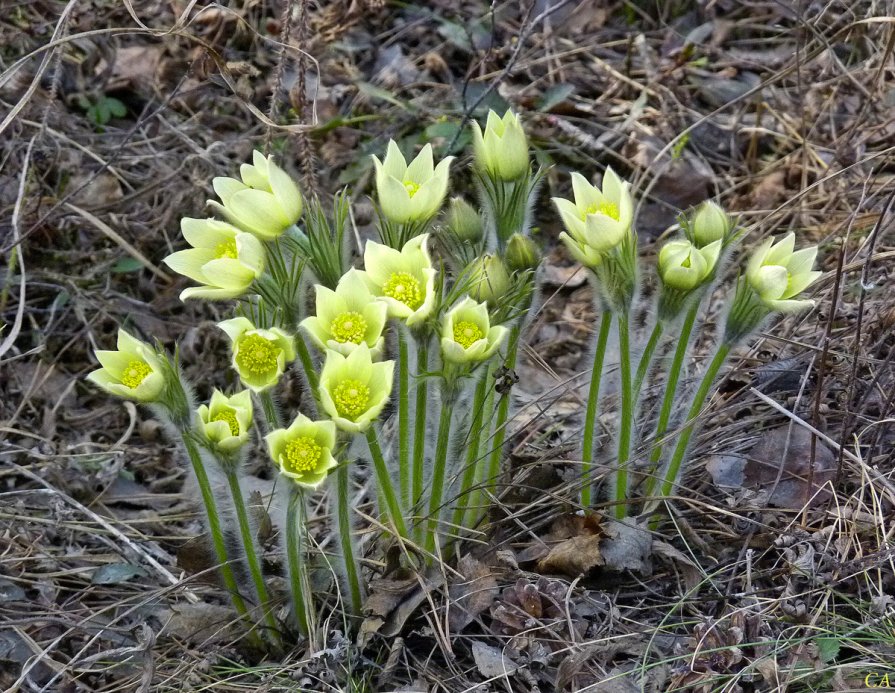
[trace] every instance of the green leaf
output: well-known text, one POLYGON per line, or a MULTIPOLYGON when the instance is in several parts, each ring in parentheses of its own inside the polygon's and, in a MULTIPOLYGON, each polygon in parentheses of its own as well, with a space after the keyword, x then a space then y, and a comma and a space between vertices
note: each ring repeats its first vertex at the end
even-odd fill
POLYGON ((114 563, 104 565, 97 569, 92 576, 91 583, 98 585, 120 584, 137 577, 145 577, 147 574, 145 570, 138 566, 126 563, 114 563))
POLYGON ((829 664, 835 660, 839 653, 841 646, 841 642, 839 638, 835 637, 818 637, 813 640, 818 649, 818 655, 821 661, 825 664, 829 664))
POLYGON ((107 110, 113 117, 124 117, 127 113, 127 108, 121 101, 113 97, 104 97, 103 101, 106 104, 107 110))
POLYGON ((564 101, 575 92, 575 86, 570 84, 562 83, 551 86, 544 92, 538 101, 537 108, 545 113, 564 101))
POLYGON ((130 273, 138 271, 143 268, 143 264, 135 258, 127 256, 129 257, 123 257, 116 262, 111 268, 111 272, 116 273, 130 273))

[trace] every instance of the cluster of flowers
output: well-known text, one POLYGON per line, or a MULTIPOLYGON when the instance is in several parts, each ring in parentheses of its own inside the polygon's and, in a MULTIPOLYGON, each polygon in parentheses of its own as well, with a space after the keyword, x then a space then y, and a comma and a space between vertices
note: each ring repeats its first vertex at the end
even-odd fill
MULTIPOLYGON (((435 163, 428 143, 409 164, 394 141, 382 161, 374 157, 380 242, 368 241, 363 250, 363 269, 351 268, 344 236, 345 198, 337 196, 332 215, 316 201, 304 202, 296 182, 270 159, 255 151, 253 164, 242 165, 239 178, 215 178, 212 185, 220 200, 209 203, 222 219, 183 219, 182 232, 190 247, 165 258, 169 267, 200 285, 184 289, 181 299, 236 300, 237 316, 218 324, 231 342, 232 365, 245 389, 229 396, 215 389, 208 404, 197 407, 174 358, 120 330, 117 351, 96 352, 102 367, 88 378, 112 394, 150 404, 179 431, 200 486, 215 548, 237 609, 246 613, 233 573, 214 494, 204 469, 210 460, 226 473, 258 604, 269 600, 239 485, 238 471, 248 450, 256 406, 263 411, 269 457, 292 483, 286 537, 295 620, 304 635, 313 633, 314 611, 302 552, 304 494, 335 476, 332 496, 344 559, 343 576, 354 612, 359 611, 364 588, 352 542, 348 458, 354 438, 366 438, 379 508, 409 559, 425 562, 450 551, 452 537, 479 523, 496 488, 510 403, 508 389, 494 387, 500 368, 514 368, 521 329, 534 302, 540 253, 529 236, 531 210, 542 173, 531 170, 527 138, 516 114, 490 114, 484 129, 473 123, 474 175, 480 194, 480 209, 457 197, 445 206, 452 156, 435 163), (301 413, 285 426, 274 392, 293 362, 298 362, 305 387, 301 413), (398 431, 384 453, 376 423, 394 399, 398 431), (306 278, 314 277, 314 314, 306 314, 306 278), (472 407, 453 406, 467 394, 472 407), (438 425, 430 427, 429 412, 438 412, 438 425)), ((653 440, 667 439, 680 371, 699 306, 738 238, 732 218, 710 201, 680 220, 684 237, 667 242, 659 251, 657 319, 634 374, 628 317, 640 283, 630 187, 608 168, 599 188, 578 173, 572 173, 573 200, 553 198, 565 229, 560 238, 593 278, 601 318, 591 376, 582 447, 582 504, 593 504, 594 433, 606 345, 616 317, 621 363, 622 410, 616 439, 615 514, 624 518, 630 506, 628 472, 634 416, 641 384, 651 375, 651 358, 668 327, 683 321, 653 440)), ((802 309, 811 303, 794 298, 820 275, 811 269, 817 249, 795 251, 792 233, 776 243, 769 239, 753 256, 739 281, 719 350, 693 400, 669 461, 662 467, 662 445, 654 443, 646 470, 646 498, 671 494, 700 408, 731 346, 751 332, 772 312, 802 309)), ((268 632, 278 630, 267 611, 268 632)))

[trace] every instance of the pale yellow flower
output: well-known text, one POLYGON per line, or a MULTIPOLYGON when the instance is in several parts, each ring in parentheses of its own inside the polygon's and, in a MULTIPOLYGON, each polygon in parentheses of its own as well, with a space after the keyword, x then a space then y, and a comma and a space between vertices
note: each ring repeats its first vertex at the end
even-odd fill
POLYGON ((500 346, 508 331, 504 326, 491 326, 487 305, 466 297, 444 315, 441 333, 441 347, 443 356, 446 361, 459 364, 481 362, 490 358, 500 346))
POLYGON ((202 431, 209 442, 222 451, 229 453, 236 451, 248 442, 253 410, 250 390, 243 390, 229 397, 215 389, 208 405, 199 405, 197 412, 202 431))
POLYGON ((102 367, 88 374, 87 379, 113 395, 145 403, 159 401, 165 387, 164 364, 155 349, 145 343, 134 338, 123 329, 118 329, 117 350, 99 350, 94 352, 102 367))
POLYGON ((493 111, 489 111, 484 132, 476 121, 472 123, 473 144, 477 166, 494 178, 506 181, 511 181, 521 178, 529 171, 529 152, 527 138, 518 116, 508 109, 502 119, 493 111))
POLYGON ((749 261, 746 272, 748 282, 764 304, 774 311, 785 312, 793 312, 812 307, 815 303, 810 300, 798 300, 794 298, 820 277, 822 272, 811 270, 817 254, 817 248, 813 246, 794 252, 795 234, 789 233, 775 244, 773 238, 769 238, 758 248, 749 261))
POLYGON ((364 432, 380 414, 388 402, 392 391, 394 368, 394 361, 373 362, 370 351, 362 342, 347 357, 335 351, 328 351, 320 377, 319 392, 322 409, 333 419, 339 429, 351 432, 364 432))
POLYGON ((281 473, 303 487, 311 489, 317 488, 326 479, 328 472, 338 464, 332 454, 336 444, 336 427, 332 421, 313 421, 299 413, 289 428, 275 430, 265 437, 271 459, 279 466, 281 473))
POLYGON ((364 254, 365 278, 373 294, 388 305, 388 316, 404 320, 408 327, 414 327, 424 322, 431 314, 435 306, 435 280, 437 273, 433 266, 427 249, 428 233, 409 240, 400 251, 372 241, 367 242, 364 254))
POLYGON ((390 139, 384 162, 373 156, 376 173, 376 181, 379 203, 385 217, 396 223, 404 223, 427 220, 434 216, 440 208, 447 192, 449 168, 454 157, 445 157, 434 167, 432 147, 427 143, 414 160, 408 165, 395 142, 390 139))
POLYGON ((247 318, 237 317, 217 324, 228 335, 232 343, 232 364, 244 385, 255 392, 262 392, 276 385, 285 370, 286 364, 294 360, 296 356, 294 337, 275 327, 268 329, 257 329, 247 318))

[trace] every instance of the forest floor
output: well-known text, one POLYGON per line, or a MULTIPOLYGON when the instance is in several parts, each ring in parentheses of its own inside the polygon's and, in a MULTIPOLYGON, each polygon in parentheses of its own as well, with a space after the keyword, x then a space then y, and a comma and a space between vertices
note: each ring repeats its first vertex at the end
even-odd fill
MULTIPOLYGON (((0 690, 31 691, 471 691, 860 691, 895 680, 895 246, 892 201, 895 188, 895 6, 881 0, 809 2, 671 0, 388 3, 378 0, 295 3, 290 12, 273 0, 228 3, 4 0, 0 20, 0 500, 0 690), (181 245, 179 218, 203 215, 212 176, 233 174, 254 148, 274 152, 307 192, 325 196, 349 186, 358 235, 369 237, 373 223, 371 159, 393 137, 407 150, 432 140, 439 156, 456 154, 455 171, 469 167, 469 120, 509 107, 521 113, 538 163, 548 170, 535 209, 534 236, 544 251, 540 307, 527 328, 514 391, 506 485, 478 539, 434 576, 379 578, 358 636, 331 606, 324 648, 268 657, 250 650, 202 547, 203 524, 176 447, 149 412, 106 396, 84 381, 98 348, 111 348, 119 325, 174 348, 203 396, 230 383, 227 346, 215 327, 221 307, 177 299, 185 283, 160 262, 181 245), (736 350, 687 459, 683 488, 657 526, 620 562, 599 558, 611 526, 600 504, 587 516, 575 512, 576 459, 596 320, 589 283, 556 239, 562 228, 548 198, 569 193, 568 172, 600 173, 608 164, 633 183, 642 259, 648 267, 679 212, 712 197, 739 216, 748 244, 793 230, 802 245, 817 244, 823 277, 811 288, 814 310, 778 321, 736 350)), ((691 386, 711 348, 724 297, 720 289, 709 303, 683 382, 691 386)), ((263 518, 274 485, 260 455, 246 481, 263 518)), ((618 413, 611 386, 603 399, 600 440, 606 442, 618 413)), ((276 516, 266 532, 269 571, 278 573, 276 516)), ((311 514, 321 545, 326 543, 325 507, 311 514)), ((645 319, 653 286, 647 272, 639 317, 645 319)), ((649 389, 642 405, 648 417, 656 397, 649 389)), ((382 572, 382 558, 369 556, 370 572, 382 572)), ((469 176, 452 192, 472 193, 469 176)), ((359 479, 359 506, 370 501, 359 479)))

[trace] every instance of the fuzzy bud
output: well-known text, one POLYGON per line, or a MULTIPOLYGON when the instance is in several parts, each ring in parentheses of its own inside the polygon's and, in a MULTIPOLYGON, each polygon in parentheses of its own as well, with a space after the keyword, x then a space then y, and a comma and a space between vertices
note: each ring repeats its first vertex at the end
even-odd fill
POLYGON ((511 289, 511 283, 508 271, 503 261, 496 255, 486 254, 473 262, 468 268, 469 286, 468 292, 471 297, 480 302, 486 302, 493 306, 511 289))
POLYGON ((463 198, 455 197, 450 200, 446 214, 445 223, 460 240, 476 243, 483 237, 484 225, 481 217, 477 210, 463 198))
POLYGON ((541 259, 541 255, 536 243, 529 238, 519 233, 515 233, 510 239, 508 243, 505 255, 507 264, 511 271, 523 271, 536 269, 540 263, 541 259))
POLYGON ((700 248, 707 246, 716 241, 726 239, 733 226, 733 221, 720 206, 713 202, 707 201, 700 205, 693 217, 691 224, 691 231, 694 244, 700 248))

